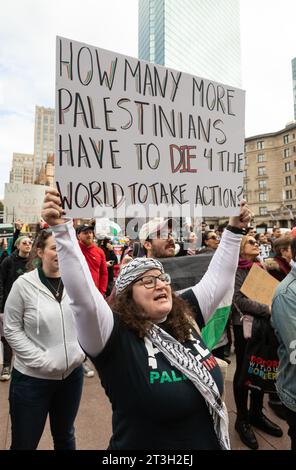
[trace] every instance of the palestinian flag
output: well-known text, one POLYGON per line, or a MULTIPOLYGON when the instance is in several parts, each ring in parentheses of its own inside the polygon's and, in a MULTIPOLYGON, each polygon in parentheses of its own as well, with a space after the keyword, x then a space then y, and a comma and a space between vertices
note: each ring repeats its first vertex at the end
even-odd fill
POLYGON ((204 327, 201 332, 202 337, 210 352, 217 343, 218 343, 222 336, 229 318, 234 290, 232 286, 231 289, 229 289, 217 308, 214 313, 204 327))

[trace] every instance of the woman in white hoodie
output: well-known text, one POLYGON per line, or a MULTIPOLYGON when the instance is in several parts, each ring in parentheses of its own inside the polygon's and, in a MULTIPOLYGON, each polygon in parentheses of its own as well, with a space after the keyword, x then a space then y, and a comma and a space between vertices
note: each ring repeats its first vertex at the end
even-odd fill
POLYGON ((39 267, 19 277, 14 283, 6 302, 4 327, 5 337, 14 351, 15 357, 9 396, 12 431, 11 450, 32 450, 36 449, 42 435, 47 417, 49 415, 55 450, 61 449, 68 450, 75 450, 74 422, 78 410, 82 392, 83 378, 82 363, 85 356, 78 343, 76 329, 68 295, 65 290, 60 275, 55 240, 50 230, 44 230, 39 233, 32 251, 39 262, 39 267))

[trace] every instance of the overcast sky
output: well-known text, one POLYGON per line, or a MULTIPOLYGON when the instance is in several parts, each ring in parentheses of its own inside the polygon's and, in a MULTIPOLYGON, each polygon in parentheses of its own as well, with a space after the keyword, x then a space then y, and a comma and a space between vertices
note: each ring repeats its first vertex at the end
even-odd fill
MULTIPOLYGON (((8 182, 13 152, 33 153, 34 141, 34 119, 35 105, 54 108, 55 36, 59 35, 124 54, 137 57, 137 0, 0 0, 0 15, 1 19, 0 38, 0 199, 4 194, 4 182, 8 182)), ((241 31, 243 87, 246 91, 246 136, 281 130, 289 121, 293 120, 293 103, 291 59, 296 56, 295 24, 296 12, 296 0, 241 0, 241 31)))

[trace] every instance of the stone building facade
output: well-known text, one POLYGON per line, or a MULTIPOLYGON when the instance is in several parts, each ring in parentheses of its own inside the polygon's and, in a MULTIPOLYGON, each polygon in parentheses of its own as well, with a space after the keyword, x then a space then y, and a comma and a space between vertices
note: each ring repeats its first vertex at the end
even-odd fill
POLYGON ((255 224, 270 227, 277 225, 283 227, 292 227, 296 214, 296 120, 294 122, 287 124, 285 128, 277 132, 258 135, 250 137, 245 140, 245 157, 244 190, 245 196, 251 209, 254 214, 255 224))

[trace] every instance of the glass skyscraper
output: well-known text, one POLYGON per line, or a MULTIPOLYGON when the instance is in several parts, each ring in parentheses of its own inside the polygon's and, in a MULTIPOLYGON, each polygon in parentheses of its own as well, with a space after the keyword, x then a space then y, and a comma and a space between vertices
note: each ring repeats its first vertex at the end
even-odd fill
POLYGON ((241 88, 240 24, 240 11, 239 0, 139 0, 139 58, 205 78, 241 88))
POLYGON ((292 61, 292 72, 293 88, 294 106, 294 118, 296 121, 296 56, 292 61))

